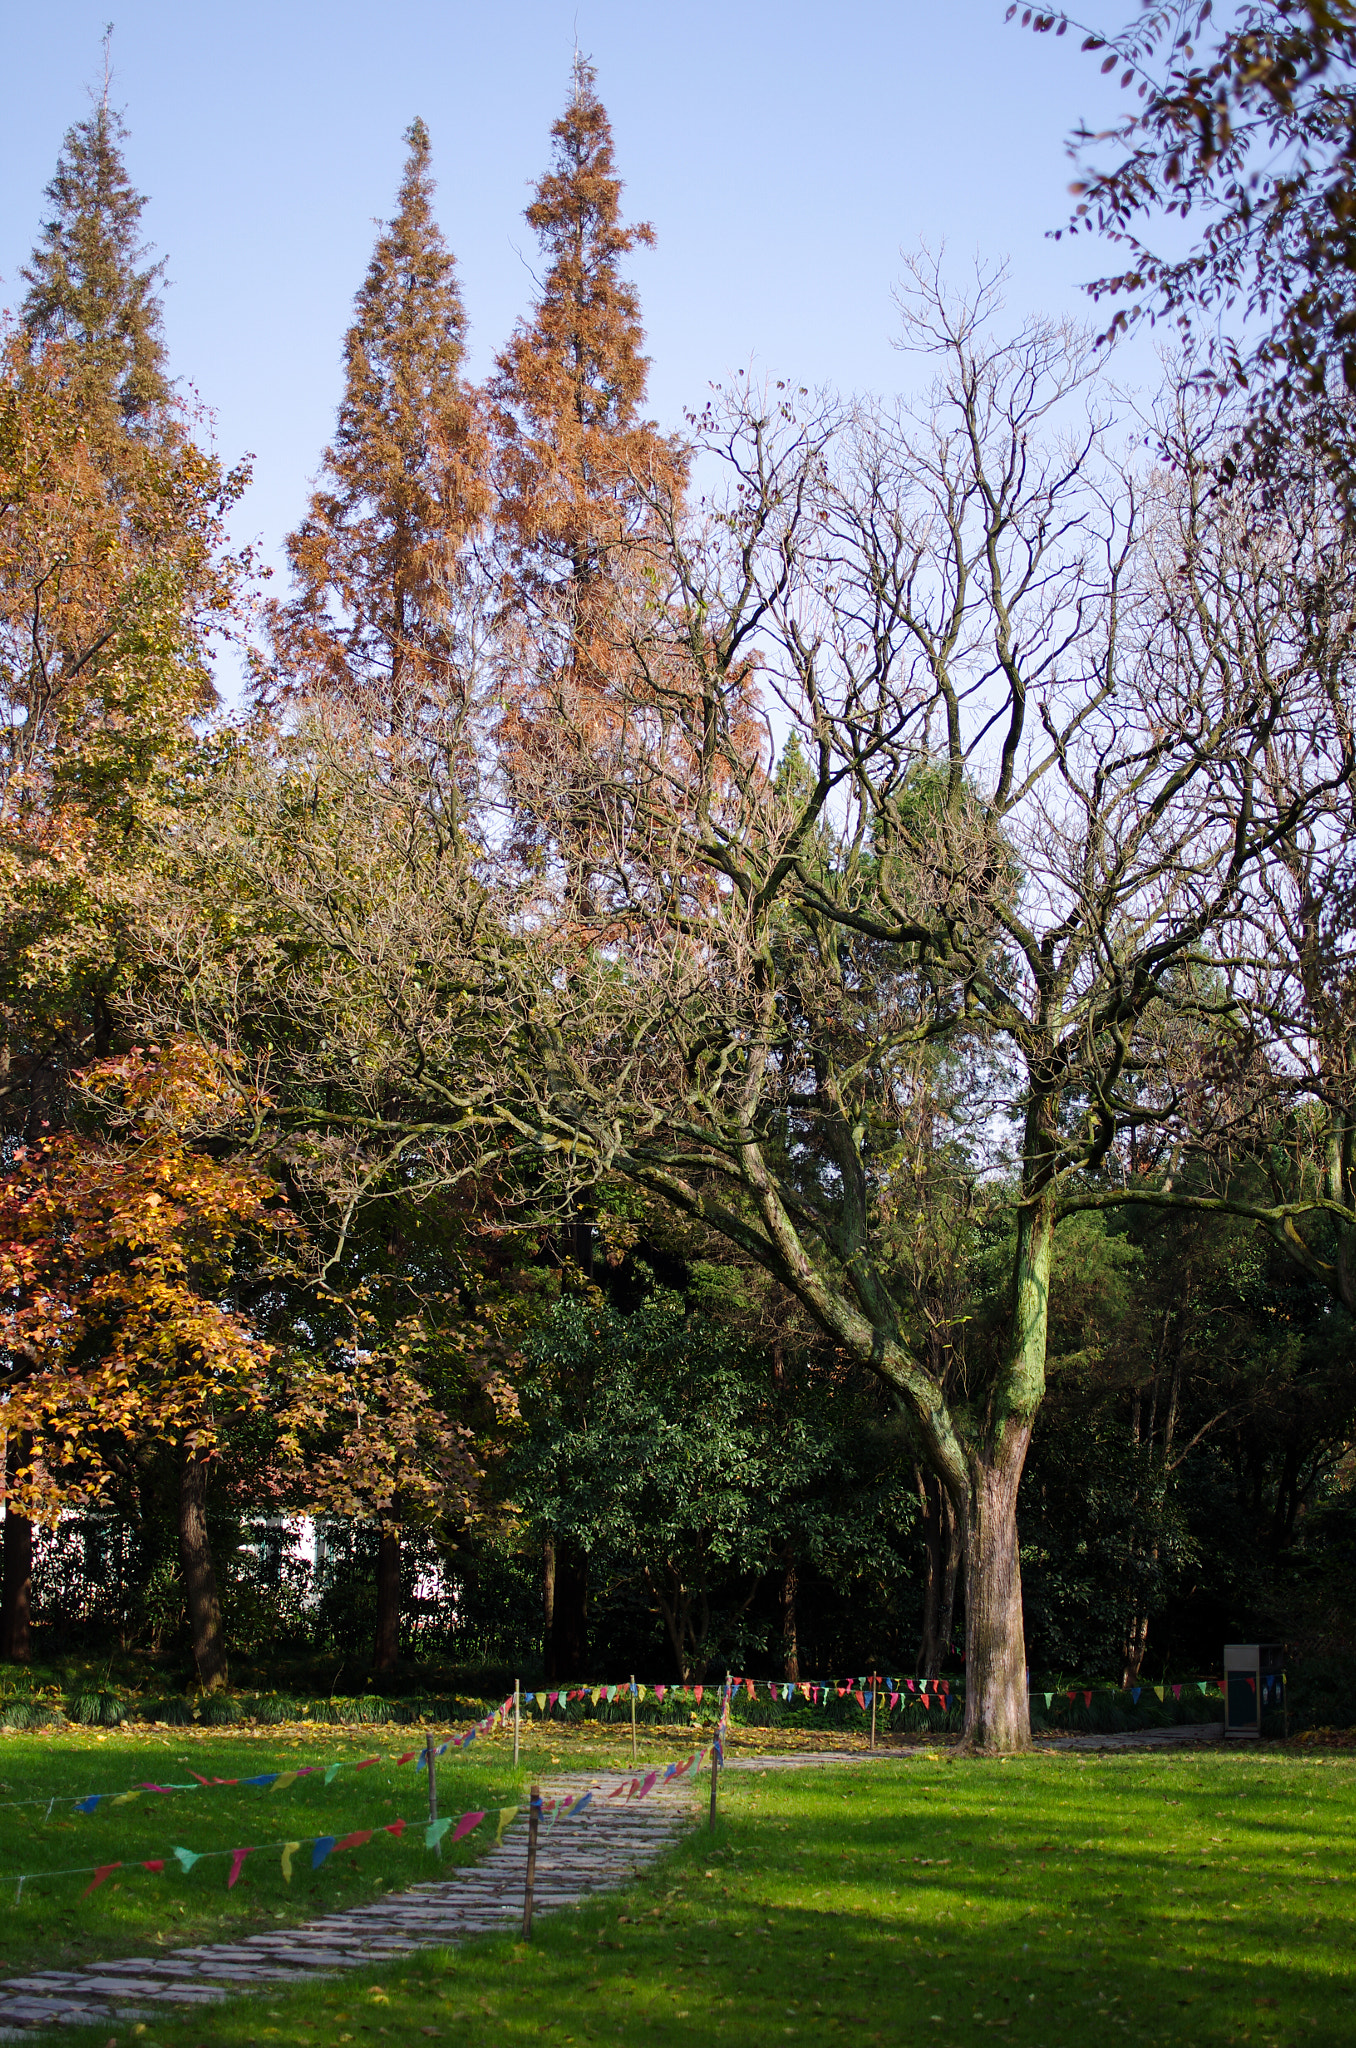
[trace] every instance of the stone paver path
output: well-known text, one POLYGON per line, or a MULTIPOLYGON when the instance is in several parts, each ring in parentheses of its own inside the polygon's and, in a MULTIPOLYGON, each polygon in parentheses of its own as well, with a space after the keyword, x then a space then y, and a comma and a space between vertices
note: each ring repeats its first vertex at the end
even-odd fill
MULTIPOLYGON (((524 1815, 484 1859, 401 1893, 297 1927, 66 1971, 44 1971, 0 1981, 0 2038, 21 2039, 27 2030, 63 2025, 152 2019, 158 2010, 208 2007, 237 1991, 272 1986, 282 1989, 433 1946, 450 1946, 475 1935, 520 1926, 528 1836, 524 1815)), ((594 1788, 595 1800, 576 1818, 562 1818, 539 1838, 534 1890, 534 1916, 560 1910, 598 1891, 622 1886, 688 1830, 694 1818, 693 1789, 710 1787, 704 1770, 699 1777, 656 1788, 643 1801, 599 1800, 617 1780, 575 1776, 544 1788, 546 1797, 594 1788)))

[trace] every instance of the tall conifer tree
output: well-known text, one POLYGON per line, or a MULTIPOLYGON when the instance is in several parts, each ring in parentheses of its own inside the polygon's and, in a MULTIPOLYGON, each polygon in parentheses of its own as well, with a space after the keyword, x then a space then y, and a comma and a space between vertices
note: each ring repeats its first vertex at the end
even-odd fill
POLYGON ((508 549, 510 606, 537 626, 504 722, 510 757, 561 723, 562 697, 578 736, 608 727, 613 601, 632 546, 646 534, 650 491, 673 495, 682 491, 687 460, 683 446, 642 416, 648 367, 637 292, 620 271, 624 256, 655 239, 647 223, 623 227, 609 118, 595 90, 594 68, 577 57, 570 103, 553 127, 554 159, 525 215, 549 262, 533 317, 520 323, 500 357, 491 389, 497 445, 498 518, 508 549), (564 651, 551 673, 542 674, 542 656, 552 645, 564 651))
POLYGON ((477 397, 463 378, 466 320, 454 262, 433 217, 429 135, 418 119, 405 134, 409 149, 396 215, 376 244, 344 344, 345 386, 335 433, 305 519, 286 544, 298 591, 290 603, 273 611, 274 683, 285 695, 321 690, 384 705, 393 725, 408 730, 430 704, 444 707, 457 696, 463 669, 456 598, 464 544, 488 509, 485 438, 477 397))
POLYGON ((127 133, 118 115, 109 108, 106 90, 94 114, 69 129, 47 197, 53 209, 28 266, 20 272, 28 288, 21 310, 22 322, 35 342, 59 341, 80 384, 82 400, 94 415, 110 407, 126 426, 139 428, 158 419, 170 396, 157 287, 164 265, 148 263, 138 235, 146 198, 134 190, 120 150, 127 133))

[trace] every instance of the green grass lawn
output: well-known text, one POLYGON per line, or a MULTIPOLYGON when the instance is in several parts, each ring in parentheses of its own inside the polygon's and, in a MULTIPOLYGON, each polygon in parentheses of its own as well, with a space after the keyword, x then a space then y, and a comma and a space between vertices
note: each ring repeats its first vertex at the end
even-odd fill
MULTIPOLYGON (((629 1892, 541 1922, 529 1949, 502 1937, 290 1994, 266 1993, 124 2033, 118 2048, 198 2048, 198 2044, 419 2043, 438 2036, 482 2048, 513 2042, 681 2041, 697 2031, 786 2042, 856 2037, 869 2043, 993 2030, 1027 2043, 1113 2035, 1151 2042, 1349 2043, 1356 2038, 1352 1825, 1356 1817, 1356 1757, 1227 1751, 1163 1756, 1060 1756, 976 1764, 938 1755, 874 1766, 727 1774, 716 1835, 701 1830, 629 1892)), ((163 1882, 164 1928, 173 1941, 210 1930, 177 1914, 225 1908, 223 1865, 205 1888, 174 1876, 163 1882)), ((277 1906, 275 1868, 246 1866, 232 1909, 266 1920, 277 1906)), ((357 1896, 334 1871, 301 1899, 315 1911, 357 1896)), ((412 1871, 394 1855, 383 1882, 412 1871)), ((494 1755, 495 1791, 509 1789, 494 1755)))

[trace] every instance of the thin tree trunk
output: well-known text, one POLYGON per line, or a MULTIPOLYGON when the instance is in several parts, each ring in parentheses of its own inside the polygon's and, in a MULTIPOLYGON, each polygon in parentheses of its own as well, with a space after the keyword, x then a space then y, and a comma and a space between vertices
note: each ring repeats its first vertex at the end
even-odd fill
POLYGON ((194 1654, 201 1689, 208 1693, 219 1689, 226 1683, 226 1668, 221 1610, 206 1520, 206 1465, 186 1442, 180 1450, 179 1522, 179 1550, 194 1654))
POLYGON ((546 1680, 551 1683, 559 1676, 555 1667, 554 1634, 555 1583, 556 1575, 556 1553, 554 1539, 548 1535, 543 1544, 543 1667, 546 1680))
MULTIPOLYGON (((4 1526, 3 1569, 0 1575, 0 1658, 17 1663, 30 1663, 32 1658, 31 1589, 33 1554, 33 1530, 31 1522, 16 1513, 7 1501, 4 1526)), ((25 1435, 8 1439, 1 1438, 5 1468, 0 1477, 6 1477, 11 1457, 16 1468, 22 1467, 31 1442, 25 1435)))
POLYGON ((916 1467, 916 1478, 923 1515, 925 1570, 923 1627, 915 1675, 927 1678, 938 1677, 949 1647, 953 1624, 956 1587, 962 1559, 961 1528, 944 1485, 936 1476, 916 1467))
POLYGON ((395 1669, 398 1660, 401 1599, 401 1551, 399 1529, 383 1526, 379 1540, 376 1574, 377 1607, 374 1652, 374 1670, 384 1673, 395 1669))
POLYGON ((558 1538, 556 1544, 552 1638, 552 1658, 556 1680, 584 1677, 587 1652, 587 1601, 588 1559, 569 1538, 558 1538))
POLYGON ((4 1528, 3 1593, 0 1609, 0 1658, 25 1665, 32 1660, 31 1589, 33 1558, 33 1527, 31 1522, 7 1507, 4 1528))
POLYGON ((794 1559, 787 1561, 782 1584, 782 1629, 785 1679, 797 1683, 800 1677, 797 1614, 798 1572, 794 1559))

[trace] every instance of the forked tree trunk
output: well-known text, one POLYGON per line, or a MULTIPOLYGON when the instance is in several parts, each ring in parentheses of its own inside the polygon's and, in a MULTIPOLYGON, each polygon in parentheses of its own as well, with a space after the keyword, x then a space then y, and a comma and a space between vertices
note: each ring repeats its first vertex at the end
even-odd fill
POLYGON ((1012 1423, 1003 1434, 996 1455, 990 1459, 972 1458, 964 1534, 966 1650, 964 1746, 968 1749, 1007 1752, 1024 1749, 1031 1745, 1016 1507, 1016 1498, 1030 1437, 1030 1425, 1012 1423))
POLYGON ((3 1591, 0 1613, 0 1657, 12 1662, 26 1664, 32 1660, 31 1591, 33 1556, 33 1524, 7 1507, 4 1526, 3 1591))
POLYGON ((201 1689, 208 1693, 225 1685, 226 1671, 222 1617, 206 1519, 206 1465, 196 1452, 185 1443, 180 1450, 179 1524, 180 1558, 194 1654, 201 1689))
MULTIPOLYGON (((1048 1195, 1030 1200, 1018 1214, 1012 1308, 994 1414, 982 1443, 969 1451, 963 1507, 966 1625, 966 1702, 963 1747, 973 1751, 1013 1752, 1030 1747, 1030 1730, 1016 1504, 1034 1419, 1044 1392, 1054 1211, 1048 1195)), ((1044 1110, 1028 1119, 1027 1144, 1034 1157, 1043 1133, 1044 1110)))
POLYGON ((376 1620, 374 1654, 374 1667, 377 1672, 390 1672, 398 1662, 401 1597, 401 1555, 399 1530, 393 1527, 383 1527, 379 1540, 376 1574, 376 1620))

